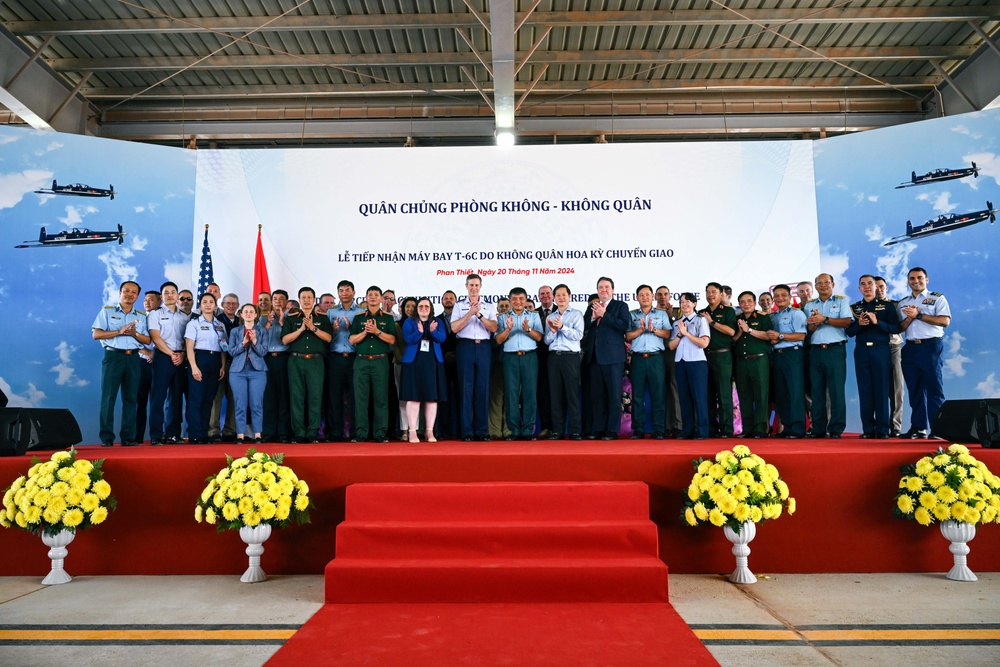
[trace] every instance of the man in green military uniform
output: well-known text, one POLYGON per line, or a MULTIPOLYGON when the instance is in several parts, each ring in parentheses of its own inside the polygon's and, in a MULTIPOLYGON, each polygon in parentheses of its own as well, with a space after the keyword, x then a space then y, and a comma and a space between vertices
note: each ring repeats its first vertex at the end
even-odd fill
POLYGON ((133 307, 142 288, 135 281, 126 281, 120 284, 119 306, 105 306, 98 314, 92 326, 92 337, 100 342, 105 351, 102 366, 101 402, 100 415, 100 434, 102 446, 111 447, 115 439, 114 428, 115 403, 120 388, 122 397, 122 422, 120 435, 122 446, 136 446, 136 411, 140 372, 139 350, 151 341, 148 333, 146 312, 133 307))
POLYGON ((351 442, 360 442, 368 439, 370 433, 376 442, 387 443, 388 413, 388 382, 389 374, 388 357, 395 339, 395 321, 391 314, 382 311, 382 290, 376 286, 370 286, 366 293, 366 310, 355 316, 351 324, 349 342, 355 347, 354 384, 356 433, 351 442), (373 424, 369 424, 368 406, 370 399, 373 403, 373 424))
POLYGON ((772 328, 770 315, 755 310, 756 300, 753 292, 745 291, 738 296, 738 304, 742 312, 737 319, 737 330, 733 337, 733 352, 736 384, 740 405, 743 427, 743 437, 761 438, 766 436, 768 429, 769 403, 769 358, 771 346, 767 332, 772 328))
POLYGON ((705 295, 709 305, 698 313, 707 320, 711 334, 709 346, 705 350, 709 368, 708 401, 710 432, 710 437, 728 438, 734 435, 732 388, 732 378, 733 362, 731 351, 732 337, 736 331, 736 314, 733 308, 722 303, 723 291, 722 285, 713 281, 706 286, 705 295))
POLYGON ((326 316, 314 312, 315 302, 315 291, 310 287, 302 287, 298 293, 300 311, 286 316, 281 330, 283 343, 288 346, 290 356, 288 362, 288 375, 291 421, 293 436, 297 442, 318 442, 318 431, 320 426, 325 370, 324 357, 333 335, 332 324, 326 316))

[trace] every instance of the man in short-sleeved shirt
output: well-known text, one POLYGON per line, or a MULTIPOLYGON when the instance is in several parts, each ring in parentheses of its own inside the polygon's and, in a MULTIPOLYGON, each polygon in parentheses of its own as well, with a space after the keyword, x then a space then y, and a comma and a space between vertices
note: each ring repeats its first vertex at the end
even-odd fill
POLYGON ((125 281, 120 286, 119 304, 115 306, 105 306, 98 314, 92 326, 93 339, 100 341, 105 352, 102 364, 102 375, 100 421, 100 434, 102 446, 111 447, 114 442, 114 415, 117 396, 120 390, 122 397, 122 421, 120 434, 122 446, 134 446, 137 395, 140 373, 139 349, 150 343, 145 312, 134 307, 142 288, 133 281, 125 281))
POLYGON ((846 329, 853 320, 850 303, 846 296, 833 294, 834 280, 830 274, 824 273, 816 277, 815 284, 818 296, 803 304, 803 311, 807 317, 810 347, 809 365, 806 371, 809 375, 814 399, 811 409, 812 428, 809 436, 816 438, 840 438, 846 426, 846 399, 845 394, 846 372, 846 329), (830 403, 830 415, 827 414, 827 395, 830 403))
POLYGON ((949 304, 943 294, 928 291, 929 276, 923 268, 915 267, 908 272, 907 280, 912 293, 898 301, 901 331, 905 333, 906 343, 902 349, 901 364, 908 393, 911 412, 911 428, 899 437, 905 438, 921 438, 928 437, 936 416, 945 399, 943 389, 943 341, 944 329, 950 325, 951 317, 949 304))
POLYGON ((462 441, 488 440, 489 380, 492 357, 490 335, 497 331, 498 325, 495 308, 480 297, 482 282, 479 274, 470 274, 466 279, 467 297, 457 302, 452 311, 450 320, 451 328, 457 337, 456 363, 458 388, 460 395, 462 441))

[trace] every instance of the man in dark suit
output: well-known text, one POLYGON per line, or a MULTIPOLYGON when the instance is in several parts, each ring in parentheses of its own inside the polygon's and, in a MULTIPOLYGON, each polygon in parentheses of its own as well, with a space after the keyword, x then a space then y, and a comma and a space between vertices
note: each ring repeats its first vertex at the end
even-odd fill
POLYGON ((626 358, 624 335, 631 325, 631 317, 627 306, 624 302, 614 299, 614 283, 609 277, 601 277, 597 282, 598 300, 590 305, 584 315, 585 331, 584 364, 590 367, 593 411, 593 432, 604 440, 617 439, 621 418, 621 396, 626 358))

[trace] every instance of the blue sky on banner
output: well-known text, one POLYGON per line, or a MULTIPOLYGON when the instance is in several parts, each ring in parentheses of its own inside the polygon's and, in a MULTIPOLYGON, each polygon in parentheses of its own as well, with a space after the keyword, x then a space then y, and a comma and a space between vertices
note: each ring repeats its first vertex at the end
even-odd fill
POLYGON ((196 153, 191 151, 4 126, 0 128, 0 308, 17 313, 18 335, 8 335, 0 351, 0 386, 14 407, 70 408, 80 423, 85 442, 97 442, 102 348, 92 337, 90 326, 102 305, 117 303, 120 282, 137 279, 143 290, 156 289, 168 278, 187 288, 192 286, 193 217, 196 153), (115 232, 119 223, 126 234, 123 245, 111 243, 82 246, 14 248, 27 240, 37 241, 42 226, 50 234, 73 227, 115 232), (54 179, 61 184, 81 183, 100 188, 115 187, 115 199, 34 193, 41 189, 50 189, 54 179))
MULTIPOLYGON (((858 277, 865 273, 885 276, 893 299, 907 295, 907 270, 917 265, 926 269, 930 279, 928 288, 946 295, 953 316, 945 336, 945 393, 947 398, 1000 397, 1000 351, 995 334, 997 297, 1000 292, 1000 276, 994 268, 1000 255, 1000 228, 987 220, 961 229, 886 246, 885 241, 905 233, 908 219, 915 227, 942 214, 961 214, 985 210, 988 201, 1000 205, 1000 108, 823 140, 814 143, 816 185, 822 267, 835 276, 835 293, 847 295, 852 301, 859 299, 858 277), (939 168, 970 168, 973 161, 979 169, 978 176, 896 189, 910 180, 913 171, 919 176, 939 168)), ((854 388, 853 363, 849 363, 848 389, 854 388)), ((856 408, 848 413, 857 422, 856 408)))

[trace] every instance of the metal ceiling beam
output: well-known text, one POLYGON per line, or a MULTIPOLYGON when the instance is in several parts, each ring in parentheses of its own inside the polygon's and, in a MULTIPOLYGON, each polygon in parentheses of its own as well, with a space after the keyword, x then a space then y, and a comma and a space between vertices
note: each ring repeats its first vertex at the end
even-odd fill
MULTIPOLYGON (((982 7, 873 7, 818 10, 814 8, 785 9, 743 9, 744 19, 727 10, 588 11, 534 12, 525 25, 550 25, 556 27, 607 26, 633 26, 744 25, 755 22, 774 23, 795 22, 805 24, 984 21, 1000 19, 1000 7, 993 5, 982 7)), ((314 30, 389 30, 466 28, 481 25, 471 13, 420 13, 413 14, 289 16, 261 28, 271 17, 229 17, 181 19, 154 18, 56 21, 9 21, 4 24, 9 31, 19 36, 38 35, 166 34, 208 31, 243 32, 259 29, 263 32, 314 30)), ((527 12, 517 12, 514 18, 519 21, 527 12)))
MULTIPOLYGON (((271 139, 277 141, 311 139, 378 139, 428 136, 441 137, 492 137, 495 120, 490 117, 471 119, 412 119, 345 120, 193 121, 118 123, 105 123, 101 129, 101 137, 143 141, 170 141, 195 135, 201 140, 232 140, 271 139)), ((921 119, 920 113, 838 114, 717 115, 614 117, 607 116, 547 118, 519 118, 518 134, 575 135, 619 134, 638 135, 661 135, 729 132, 729 134, 787 132, 858 131, 892 126, 921 119)))
POLYGON ((492 66, 494 102, 493 106, 497 130, 512 130, 514 126, 515 104, 514 98, 516 57, 514 35, 515 13, 514 8, 515 0, 490 0, 490 38, 492 54, 492 66))
POLYGON ((0 104, 14 113, 33 128, 41 130, 54 130, 80 134, 86 132, 89 107, 63 79, 51 71, 21 40, 0 26, 0 104))
MULTIPOLYGON (((823 62, 829 59, 845 61, 889 61, 966 59, 977 50, 974 46, 957 45, 951 46, 871 47, 836 47, 813 51, 795 47, 759 48, 722 48, 639 50, 554 51, 517 52, 510 54, 514 60, 530 56, 533 63, 554 65, 609 64, 729 63, 734 62, 823 62)), ((231 56, 217 55, 196 63, 201 56, 98 58, 63 58, 45 59, 52 69, 59 72, 168 71, 186 68, 192 70, 306 68, 311 67, 426 67, 471 65, 482 64, 475 53, 451 53, 347 54, 231 56)), ((493 37, 493 54, 497 53, 497 42, 493 37)))
MULTIPOLYGON (((607 93, 657 93, 779 90, 811 96, 829 93, 842 99, 845 91, 882 90, 891 95, 891 88, 932 88, 942 81, 941 76, 914 76, 910 77, 888 77, 881 80, 886 85, 861 77, 771 78, 754 78, 738 80, 719 79, 588 81, 548 81, 537 84, 533 94, 578 92, 607 93)), ((333 99, 353 95, 446 95, 476 93, 478 89, 471 84, 458 82, 454 83, 400 84, 345 84, 269 85, 157 87, 129 104, 140 104, 152 100, 194 100, 210 98, 231 99, 293 97, 306 96, 333 99)), ((119 99, 137 94, 145 89, 137 87, 85 87, 81 90, 90 100, 119 99)), ((524 92, 530 83, 517 81, 514 90, 524 92)))

